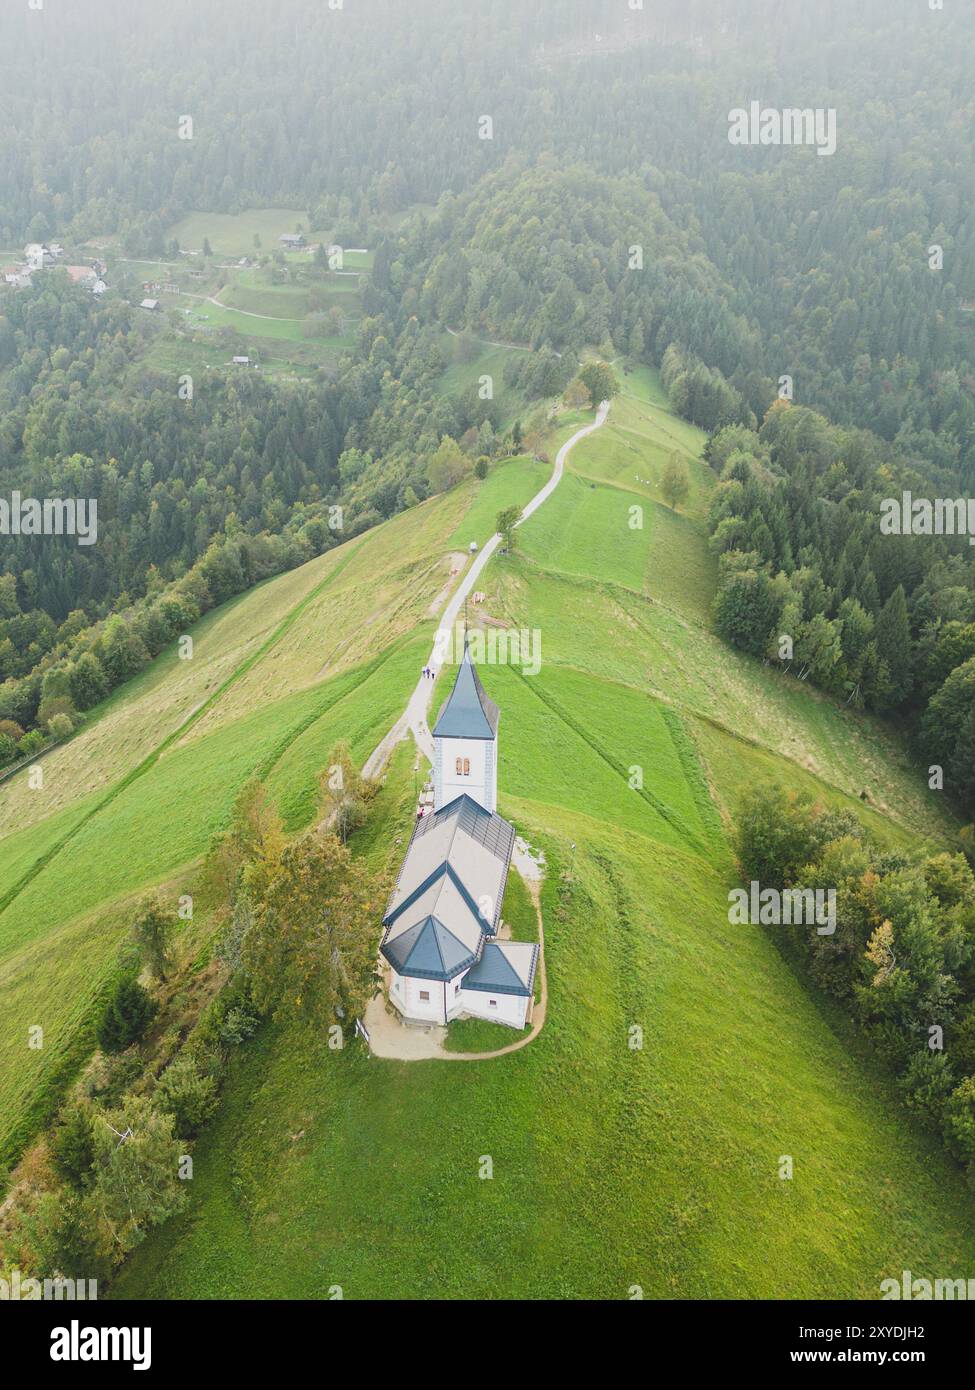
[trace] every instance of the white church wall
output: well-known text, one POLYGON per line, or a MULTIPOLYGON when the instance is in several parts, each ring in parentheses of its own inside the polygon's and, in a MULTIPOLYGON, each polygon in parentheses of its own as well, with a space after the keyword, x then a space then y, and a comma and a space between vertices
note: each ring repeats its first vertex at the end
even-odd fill
POLYGON ((498 993, 492 994, 477 990, 466 990, 462 988, 460 994, 460 1001, 465 1012, 479 1018, 487 1019, 520 1028, 524 1027, 530 1000, 526 997, 498 993))
POLYGON ((494 767, 493 744, 486 740, 441 738, 436 740, 436 762, 435 809, 439 809, 465 793, 469 795, 487 810, 494 811, 496 803, 496 771, 494 767), (465 764, 470 768, 468 774, 462 772, 465 764), (489 748, 491 769, 487 766, 489 748), (458 759, 462 770, 457 772, 458 759))
POLYGON ((485 742, 485 782, 487 793, 487 799, 484 804, 489 811, 493 812, 497 811, 497 741, 485 742))
POLYGON ((463 999, 464 993, 462 984, 463 974, 448 983, 447 990, 448 1022, 460 1015, 464 1010, 463 999))
MULTIPOLYGON (((435 980, 425 980, 401 976, 390 970, 390 996, 393 1003, 407 1018, 444 1023, 444 982, 435 980)), ((448 1011, 451 1007, 452 983, 447 981, 448 1011)))
MULTIPOLYGON (((525 1027, 529 1002, 527 997, 465 989, 460 979, 446 982, 447 1022, 461 1015, 469 1015, 519 1028, 525 1027)), ((391 1001, 407 1018, 441 1024, 444 1022, 444 982, 403 977, 390 969, 389 983, 391 1001)))

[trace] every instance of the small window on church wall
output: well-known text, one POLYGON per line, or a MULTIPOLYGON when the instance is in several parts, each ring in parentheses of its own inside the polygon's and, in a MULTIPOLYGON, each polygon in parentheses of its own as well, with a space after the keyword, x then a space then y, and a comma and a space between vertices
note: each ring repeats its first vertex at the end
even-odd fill
POLYGON ((419 993, 419 997, 421 1001, 429 1001, 430 997, 429 991, 421 990, 419 993))
POLYGON ((470 776, 470 760, 467 758, 461 758, 459 756, 456 760, 456 776, 470 776))
POLYGON ((488 1000, 489 1006, 493 1007, 497 1007, 497 1000, 493 999, 488 1000))
POLYGON ((463 766, 463 774, 466 776, 470 775, 470 763, 469 759, 465 758, 463 766))

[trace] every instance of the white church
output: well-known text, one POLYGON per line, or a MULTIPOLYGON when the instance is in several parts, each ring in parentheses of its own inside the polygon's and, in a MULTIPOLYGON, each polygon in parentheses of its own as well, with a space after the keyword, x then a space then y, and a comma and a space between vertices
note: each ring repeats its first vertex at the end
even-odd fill
POLYGON ((499 710, 485 693, 466 645, 454 686, 434 728, 434 812, 418 820, 385 916, 381 952, 390 967, 389 998, 406 1021, 443 1024, 462 1016, 484 1018, 522 1029, 531 1018, 539 945, 497 940, 506 882, 515 838, 514 828, 496 813, 499 710))

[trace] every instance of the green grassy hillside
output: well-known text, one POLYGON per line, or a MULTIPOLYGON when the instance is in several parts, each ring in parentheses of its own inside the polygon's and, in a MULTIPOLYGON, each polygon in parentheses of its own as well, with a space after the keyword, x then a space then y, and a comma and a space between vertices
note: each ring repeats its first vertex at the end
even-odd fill
POLYGON ((504 369, 509 360, 525 357, 525 349, 491 344, 479 339, 443 333, 443 347, 450 364, 438 382, 438 390, 444 395, 457 396, 480 384, 481 377, 490 376, 492 383, 493 399, 498 403, 500 429, 508 429, 519 415, 530 408, 523 394, 505 384, 504 369))
MULTIPOLYGON (((913 1130, 886 1080, 858 1053, 842 1019, 821 1009, 787 967, 766 931, 728 925, 726 896, 735 874, 721 818, 746 786, 773 774, 855 808, 894 844, 949 838, 954 826, 885 729, 728 650, 707 630, 707 604, 713 580, 702 517, 710 477, 695 460, 701 437, 663 409, 652 377, 633 373, 605 428, 575 449, 564 484, 519 533, 519 554, 493 560, 483 581, 488 615, 541 631, 544 666, 534 678, 507 667, 482 667, 483 682, 501 706, 501 809, 548 857, 543 897, 550 992, 547 1025, 527 1049, 495 1061, 399 1064, 371 1059, 360 1047, 311 1053, 281 1028, 267 1027, 238 1056, 219 1117, 199 1141, 190 1210, 148 1241, 125 1270, 116 1292, 137 1297, 323 1296, 337 1283, 348 1297, 625 1297, 635 1283, 650 1297, 877 1297, 879 1279, 906 1266, 962 1276, 975 1257, 975 1215, 971 1195, 936 1143, 913 1130), (660 469, 675 450, 687 457, 696 482, 685 513, 673 514, 656 497, 660 469), (481 1156, 492 1155, 494 1179, 478 1179, 481 1156), (644 506, 643 530, 629 527, 630 506, 644 506), (795 1163, 791 1182, 777 1176, 783 1154, 795 1163)), ((400 748, 359 851, 378 867, 396 862, 410 817, 412 750, 400 748)), ((298 739, 268 778, 298 823, 304 762, 298 739)), ((369 719, 359 694, 350 692, 335 728, 369 719)), ((384 662, 379 673, 394 670, 411 637, 384 662)), ((480 504, 447 542, 456 546, 480 504)), ((504 490, 503 470, 486 487, 504 490)))
MULTIPOLYGON (((355 755, 363 760, 397 717, 432 643, 434 609, 456 563, 445 540, 479 499, 473 482, 215 610, 193 629, 194 656, 182 662, 174 649, 94 712, 82 733, 43 759, 44 787, 34 790, 23 772, 2 784, 0 796, 0 1161, 9 1159, 48 1111, 64 1068, 90 1036, 85 1026, 112 973, 138 898, 150 886, 190 882, 193 867, 222 826, 242 784, 256 774, 268 780, 293 827, 312 815, 315 778, 329 749, 339 737, 350 741, 355 755), (28 1028, 44 1027, 44 1048, 27 1050, 28 1028)), ((505 469, 527 495, 533 465, 513 459, 505 469)))

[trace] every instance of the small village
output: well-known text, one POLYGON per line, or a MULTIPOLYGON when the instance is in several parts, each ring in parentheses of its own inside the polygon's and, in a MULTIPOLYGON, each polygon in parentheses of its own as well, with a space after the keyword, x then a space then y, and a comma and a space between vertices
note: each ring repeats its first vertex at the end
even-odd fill
POLYGON ((107 267, 102 261, 96 260, 89 264, 76 265, 67 263, 63 246, 57 242, 46 243, 35 242, 25 245, 22 260, 0 266, 0 274, 4 283, 17 289, 28 289, 35 283, 35 277, 45 271, 52 269, 64 270, 72 282, 98 296, 104 295, 108 287, 106 281, 107 267))

